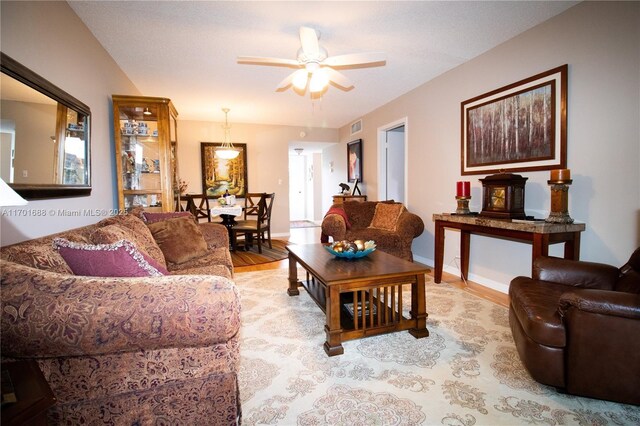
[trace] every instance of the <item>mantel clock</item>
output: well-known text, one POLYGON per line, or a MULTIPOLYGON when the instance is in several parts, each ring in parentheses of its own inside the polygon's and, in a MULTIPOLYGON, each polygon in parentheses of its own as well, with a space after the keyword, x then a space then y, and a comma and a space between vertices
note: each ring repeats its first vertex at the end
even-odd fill
POLYGON ((480 180, 483 187, 483 195, 481 216, 506 219, 525 219, 526 215, 524 209, 525 189, 525 185, 527 178, 515 174, 501 173, 492 175, 480 180))

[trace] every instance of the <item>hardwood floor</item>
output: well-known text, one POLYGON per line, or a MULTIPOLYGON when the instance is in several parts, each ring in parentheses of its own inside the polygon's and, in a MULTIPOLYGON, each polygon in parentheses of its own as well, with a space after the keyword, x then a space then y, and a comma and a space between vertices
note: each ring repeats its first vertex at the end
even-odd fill
MULTIPOLYGON (((290 234, 289 241, 298 244, 310 244, 320 242, 321 227, 315 227, 313 228, 294 228, 290 229, 290 234)), ((234 268, 236 272, 246 272, 264 270, 284 268, 288 268, 288 261, 286 258, 285 260, 263 264, 239 267, 234 268)))
MULTIPOLYGON (((485 287, 470 281, 464 282, 458 277, 449 273, 443 272, 442 281, 452 286, 468 292, 497 304, 508 307, 509 305, 508 295, 485 287)), ((290 234, 289 241, 298 244, 310 244, 320 242, 321 227, 313 228, 294 228, 290 229, 290 234)), ((288 268, 288 259, 284 260, 265 264, 240 267, 235 268, 235 272, 245 272, 274 269, 288 268)), ((433 277, 433 271, 427 274, 433 277)))

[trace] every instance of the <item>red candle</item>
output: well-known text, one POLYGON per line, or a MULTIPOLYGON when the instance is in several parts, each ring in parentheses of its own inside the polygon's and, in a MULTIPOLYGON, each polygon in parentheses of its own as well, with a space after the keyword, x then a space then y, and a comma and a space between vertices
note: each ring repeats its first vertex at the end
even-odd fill
POLYGON ((456 187, 456 196, 459 197, 470 197, 470 181, 458 181, 456 187))

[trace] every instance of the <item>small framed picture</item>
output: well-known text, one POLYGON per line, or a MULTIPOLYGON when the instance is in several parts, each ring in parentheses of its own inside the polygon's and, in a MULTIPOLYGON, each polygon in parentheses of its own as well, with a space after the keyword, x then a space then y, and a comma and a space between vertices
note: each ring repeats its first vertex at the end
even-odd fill
POLYGON ((357 181, 362 182, 362 140, 358 139, 347 144, 347 148, 348 182, 353 182, 357 181))

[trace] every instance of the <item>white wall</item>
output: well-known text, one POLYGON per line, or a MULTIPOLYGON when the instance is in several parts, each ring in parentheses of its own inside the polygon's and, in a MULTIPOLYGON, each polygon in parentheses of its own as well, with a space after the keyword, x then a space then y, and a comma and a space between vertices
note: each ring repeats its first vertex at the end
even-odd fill
POLYGON ((5 53, 89 106, 92 113, 91 137, 92 161, 92 192, 90 196, 84 197, 31 201, 27 206, 19 208, 3 208, 5 214, 0 217, 0 244, 4 245, 96 222, 103 218, 94 216, 65 217, 58 214, 58 210, 81 211, 86 208, 111 210, 116 206, 114 174, 115 170, 111 131, 112 115, 110 98, 112 93, 140 94, 136 88, 65 2, 10 2, 2 1, 0 5, 1 25, 0 29, 1 51, 5 53))
MULTIPOLYGON (((375 161, 377 157, 376 129, 385 124, 408 116, 408 194, 411 210, 423 217, 426 227, 424 234, 414 241, 413 249, 417 259, 433 265, 435 235, 432 214, 455 211, 455 181, 472 180, 471 210, 479 211, 481 206, 481 185, 478 179, 486 175, 461 177, 460 172, 460 104, 467 99, 564 64, 568 64, 568 163, 574 181, 569 194, 569 212, 575 220, 586 223, 586 231, 582 234, 581 259, 623 265, 633 249, 640 245, 640 66, 640 2, 584 2, 375 110, 363 117, 363 132, 357 135, 363 139, 365 194, 377 194, 375 161)), ((479 236, 473 236, 471 244, 470 279, 506 292, 508 283, 516 275, 530 275, 531 246, 479 236)), ((549 171, 520 173, 529 178, 526 187, 526 212, 537 217, 547 217, 550 206, 550 193, 547 183, 549 171)), ((323 159, 325 170, 331 160, 340 167, 327 179, 330 186, 344 176, 346 143, 351 139, 348 125, 340 129, 340 144, 325 152, 323 159)), ((459 254, 459 234, 452 231, 446 233, 445 266, 455 267, 454 257, 459 254)), ((552 246, 551 255, 561 255, 561 245, 552 246)))

